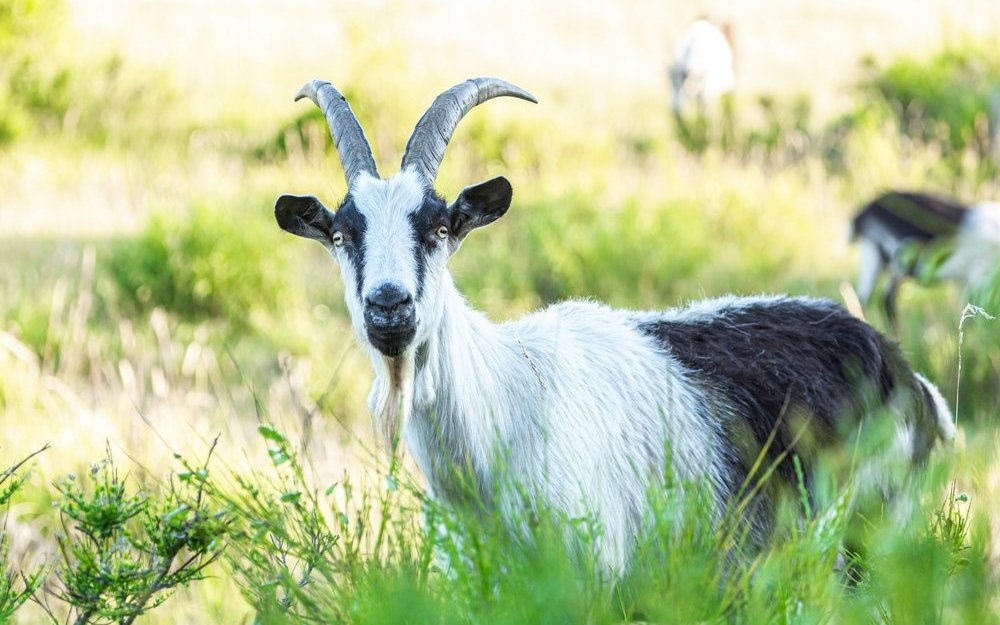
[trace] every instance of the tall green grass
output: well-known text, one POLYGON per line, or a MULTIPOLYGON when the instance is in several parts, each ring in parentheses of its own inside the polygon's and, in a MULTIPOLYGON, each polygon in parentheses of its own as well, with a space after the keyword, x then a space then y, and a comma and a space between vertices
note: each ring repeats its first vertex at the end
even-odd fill
MULTIPOLYGON (((600 569, 596 546, 602 528, 586 515, 570 519, 535 505, 525 507, 526 516, 505 520, 487 508, 444 505, 426 497, 418 480, 395 462, 370 476, 371 482, 316 480, 296 442, 266 424, 257 442, 266 447, 271 467, 250 473, 209 462, 189 463, 177 455, 174 473, 165 480, 139 481, 118 471, 109 457, 84 473, 59 480, 53 513, 62 519, 58 557, 25 579, 8 573, 6 586, 0 585, 0 604, 12 616, 34 592, 52 623, 69 616, 76 623, 130 623, 143 612, 168 610, 170 589, 224 573, 214 561, 220 554, 259 623, 426 623, 621 622, 996 623, 997 578, 989 565, 987 514, 949 481, 953 462, 941 454, 888 501, 858 488, 850 473, 834 468, 817 474, 815 495, 808 498, 792 489, 778 503, 773 539, 763 549, 744 547, 740 499, 717 526, 705 519, 706 491, 669 477, 649 492, 647 526, 625 577, 600 569)), ((882 462, 876 440, 892 441, 875 433, 826 467, 882 462)), ((766 474, 759 473, 748 482, 747 498, 766 474)), ((15 492, 23 476, 4 491, 15 492)))
POLYGON ((851 487, 832 490, 813 499, 810 516, 803 520, 794 498, 778 517, 774 543, 764 550, 739 553, 738 511, 718 528, 704 518, 703 490, 670 481, 649 494, 649 529, 637 549, 630 575, 620 579, 599 569, 594 544, 601 531, 587 516, 569 519, 536 508, 512 527, 490 511, 447 507, 425 497, 418 485, 397 469, 378 475, 380 482, 359 488, 348 480, 321 488, 309 479, 291 443, 272 429, 262 429, 273 460, 272 477, 237 478, 237 489, 224 495, 242 524, 227 561, 262 623, 336 622, 507 623, 539 622, 592 623, 650 622, 825 623, 995 622, 996 579, 987 566, 986 517, 970 515, 969 498, 943 483, 947 465, 939 462, 887 507, 872 506, 863 520, 865 555, 851 554, 848 568, 838 567, 858 505, 851 487))

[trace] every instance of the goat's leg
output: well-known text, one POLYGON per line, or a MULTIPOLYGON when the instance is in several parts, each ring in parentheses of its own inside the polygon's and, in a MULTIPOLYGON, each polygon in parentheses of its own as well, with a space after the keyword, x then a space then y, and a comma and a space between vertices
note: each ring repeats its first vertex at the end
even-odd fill
POLYGON ((893 329, 894 333, 898 335, 899 328, 896 310, 896 302, 900 285, 903 277, 893 272, 888 288, 885 293, 883 299, 883 309, 890 324, 893 329))
POLYGON ((859 254, 858 275, 856 285, 856 290, 859 300, 863 306, 867 305, 874 291, 879 277, 885 269, 887 264, 885 256, 874 242, 862 238, 859 242, 859 254))

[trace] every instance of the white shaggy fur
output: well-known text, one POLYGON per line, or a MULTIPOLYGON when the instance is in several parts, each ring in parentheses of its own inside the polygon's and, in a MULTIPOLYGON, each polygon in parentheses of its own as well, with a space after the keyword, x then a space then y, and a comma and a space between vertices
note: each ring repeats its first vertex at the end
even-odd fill
POLYGON ((939 278, 957 281, 971 287, 981 285, 993 276, 1000 266, 1000 204, 984 202, 972 206, 959 229, 955 251, 941 267, 938 272, 939 278))
POLYGON ((665 473, 666 441, 671 443, 669 468, 682 480, 704 483, 722 493, 722 468, 715 465, 720 439, 698 419, 697 406, 704 400, 678 364, 637 331, 626 313, 588 302, 566 302, 510 323, 495 326, 465 304, 449 279, 444 282, 443 322, 427 344, 427 361, 417 369, 413 416, 405 432, 407 444, 437 495, 447 498, 453 467, 468 465, 485 497, 498 496, 493 503, 513 521, 523 518, 521 496, 527 492, 532 504, 541 504, 572 517, 594 515, 601 529, 600 556, 610 570, 622 572, 643 519, 648 487, 665 473), (517 494, 503 488, 511 483, 521 489, 517 494))
POLYGON ((956 427, 954 422, 954 418, 945 400, 937 386, 932 383, 919 373, 914 373, 915 377, 932 399, 937 419, 937 424, 939 439, 948 445, 953 442, 956 436, 956 427))

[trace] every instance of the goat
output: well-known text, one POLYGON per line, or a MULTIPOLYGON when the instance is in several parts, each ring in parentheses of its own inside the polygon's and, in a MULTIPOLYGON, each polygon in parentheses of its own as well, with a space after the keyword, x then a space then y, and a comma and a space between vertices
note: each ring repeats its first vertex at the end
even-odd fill
POLYGON ((724 95, 731 92, 735 85, 734 58, 731 38, 728 25, 718 26, 703 18, 695 21, 684 32, 676 47, 674 61, 669 71, 673 91, 672 108, 675 115, 680 115, 685 102, 694 102, 703 115, 709 105, 716 102, 724 95))
MULTIPOLYGON (((648 517, 647 492, 671 473, 679 483, 701 483, 711 494, 710 519, 718 524, 761 451, 776 459, 796 453, 807 463, 811 447, 797 445, 789 410, 809 416, 813 441, 835 442, 847 412, 857 413, 863 399, 859 386, 870 386, 885 403, 906 395, 913 400, 898 424, 906 459, 922 461, 937 438, 951 438, 953 424, 937 388, 912 372, 894 344, 831 301, 789 297, 725 298, 700 302, 686 309, 651 312, 617 310, 589 301, 562 302, 509 323, 495 324, 467 304, 453 282, 446 264, 472 231, 500 219, 511 205, 513 188, 504 176, 467 186, 450 205, 433 187, 449 138, 468 110, 489 99, 505 95, 536 103, 531 93, 497 78, 475 78, 443 91, 419 120, 407 144, 399 174, 381 179, 366 137, 344 97, 329 82, 311 81, 299 92, 323 109, 346 174, 347 193, 334 212, 313 196, 282 195, 275 203, 275 218, 284 231, 321 242, 339 264, 351 323, 376 372, 368 403, 378 435, 393 454, 402 442, 428 481, 428 495, 448 505, 476 504, 499 513, 515 532, 525 510, 548 510, 574 517, 596 518, 602 530, 596 552, 608 574, 623 574, 648 517)), ((763 494, 748 514, 755 541, 765 540, 774 510, 763 494)), ((777 472, 795 484, 793 462, 784 457, 777 472)))
POLYGON ((875 290, 880 276, 887 271, 890 275, 889 284, 882 298, 882 307, 892 326, 897 327, 896 299, 903 278, 911 277, 927 283, 938 279, 953 280, 971 289, 989 279, 1000 267, 1000 204, 985 202, 968 207, 952 199, 926 193, 891 191, 881 195, 862 207, 852 221, 851 238, 860 244, 859 269, 856 290, 862 304, 867 305, 875 290))

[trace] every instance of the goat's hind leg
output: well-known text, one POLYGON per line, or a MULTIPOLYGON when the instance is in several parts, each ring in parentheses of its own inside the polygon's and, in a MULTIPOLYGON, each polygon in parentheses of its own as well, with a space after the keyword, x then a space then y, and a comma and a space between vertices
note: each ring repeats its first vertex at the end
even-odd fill
POLYGON ((887 264, 885 256, 875 243, 866 239, 860 239, 859 244, 859 252, 858 275, 856 285, 856 292, 862 305, 867 306, 874 291, 879 277, 885 269, 887 264))

